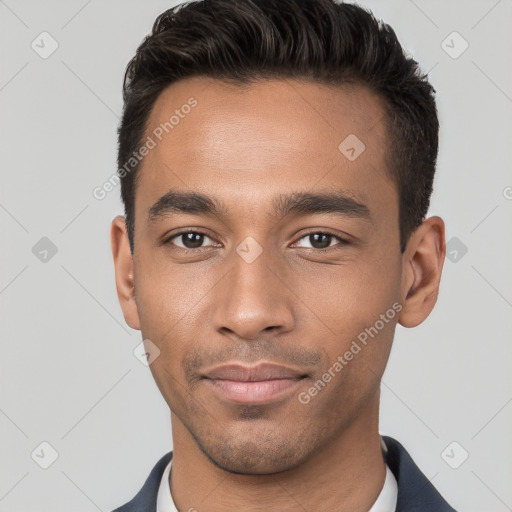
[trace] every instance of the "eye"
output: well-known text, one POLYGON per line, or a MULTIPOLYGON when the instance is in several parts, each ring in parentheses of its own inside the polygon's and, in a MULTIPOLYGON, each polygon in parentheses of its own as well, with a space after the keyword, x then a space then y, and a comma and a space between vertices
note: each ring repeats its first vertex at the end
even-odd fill
POLYGON ((175 234, 164 241, 165 245, 169 244, 174 246, 185 251, 204 248, 203 243, 207 240, 214 242, 209 236, 204 233, 198 231, 186 230, 175 234))
MULTIPOLYGON (((171 245, 174 249, 185 252, 194 252, 199 249, 204 249, 208 247, 218 247, 219 245, 210 237, 205 233, 191 229, 189 229, 174 234, 170 237, 163 241, 163 245, 171 245), (204 245, 206 241, 207 245, 204 245)), ((325 251, 337 245, 349 245, 350 241, 346 238, 324 231, 314 231, 300 237, 294 246, 323 251, 325 251), (302 240, 310 245, 301 245, 302 240)))
POLYGON ((310 246, 302 246, 302 247, 320 250, 324 250, 329 248, 335 245, 346 245, 350 244, 349 240, 338 235, 333 234, 328 232, 317 231, 315 232, 311 232, 301 237, 299 241, 304 239, 309 242, 310 246), (331 242, 335 242, 334 244, 331 242))

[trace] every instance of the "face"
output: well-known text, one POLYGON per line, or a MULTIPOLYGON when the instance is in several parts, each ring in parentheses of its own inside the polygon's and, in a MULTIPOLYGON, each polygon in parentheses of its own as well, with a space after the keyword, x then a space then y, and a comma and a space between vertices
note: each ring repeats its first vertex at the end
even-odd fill
POLYGON ((157 347, 159 354, 149 367, 172 413, 173 429, 178 424, 214 464, 230 472, 266 475, 298 466, 359 422, 362 429, 374 420, 380 382, 390 351, 394 331, 405 296, 403 270, 403 257, 400 251, 397 188, 386 172, 385 157, 389 143, 383 122, 384 111, 378 97, 362 87, 341 88, 287 81, 265 81, 243 88, 204 78, 192 78, 171 85, 159 96, 148 121, 146 134, 156 143, 144 158, 135 194, 135 250, 132 265, 124 230, 115 269, 119 280, 133 278, 134 300, 124 294, 121 300, 126 321, 141 332, 150 353, 157 347))

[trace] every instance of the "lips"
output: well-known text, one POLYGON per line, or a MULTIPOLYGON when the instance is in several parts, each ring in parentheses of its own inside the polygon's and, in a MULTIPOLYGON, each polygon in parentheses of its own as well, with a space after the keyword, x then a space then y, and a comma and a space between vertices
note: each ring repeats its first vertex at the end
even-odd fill
POLYGON ((226 365, 215 368, 205 373, 205 377, 211 379, 227 380, 249 382, 263 381, 281 379, 298 379, 306 376, 306 374, 288 367, 268 363, 264 363, 252 367, 236 364, 226 365))
POLYGON ((239 364, 225 365, 211 369, 203 374, 204 379, 212 387, 215 392, 232 401, 240 403, 259 403, 271 401, 283 396, 297 386, 308 374, 289 367, 268 363, 262 363, 258 365, 250 367, 239 364))

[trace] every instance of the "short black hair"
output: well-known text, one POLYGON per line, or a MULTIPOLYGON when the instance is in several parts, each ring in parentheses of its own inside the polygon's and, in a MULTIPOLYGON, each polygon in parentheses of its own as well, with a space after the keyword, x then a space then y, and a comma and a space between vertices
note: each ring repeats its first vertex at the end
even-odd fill
POLYGON ((167 87, 178 80, 196 76, 209 77, 237 84, 249 84, 261 79, 296 79, 331 85, 355 84, 367 86, 383 100, 389 147, 386 153, 387 171, 397 185, 399 200, 400 247, 403 252, 410 235, 424 221, 430 202, 437 158, 439 125, 434 95, 435 91, 415 61, 405 53, 392 28, 378 20, 368 11, 357 5, 328 0, 196 0, 183 3, 167 10, 158 16, 149 35, 145 37, 127 66, 123 83, 124 110, 118 130, 118 166, 128 234, 132 253, 134 249, 134 200, 140 161, 131 157, 142 145, 149 115, 160 93, 167 87))

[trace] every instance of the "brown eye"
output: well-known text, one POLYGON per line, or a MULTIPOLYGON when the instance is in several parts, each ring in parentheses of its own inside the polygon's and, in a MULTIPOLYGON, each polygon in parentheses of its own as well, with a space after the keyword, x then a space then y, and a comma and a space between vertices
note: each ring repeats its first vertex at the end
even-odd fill
POLYGON ((204 233, 196 231, 188 231, 176 234, 166 240, 165 244, 175 245, 178 248, 186 250, 191 250, 195 249, 204 248, 203 243, 207 240, 212 241, 212 239, 204 233))
POLYGON ((321 249, 329 247, 334 236, 327 234, 320 233, 316 233, 309 235, 309 240, 312 246, 317 249, 321 249))
POLYGON ((311 246, 303 245, 299 245, 302 247, 320 250, 329 248, 335 245, 345 245, 349 243, 347 240, 337 235, 325 232, 313 232, 303 236, 298 240, 306 240, 311 246), (332 243, 334 241, 339 243, 332 243))

